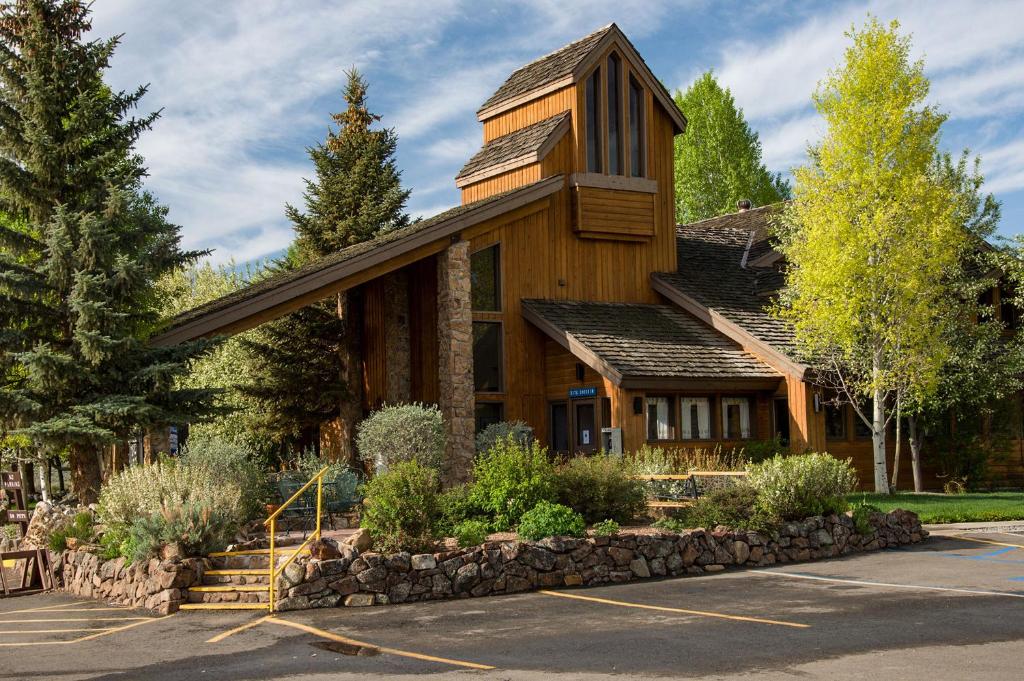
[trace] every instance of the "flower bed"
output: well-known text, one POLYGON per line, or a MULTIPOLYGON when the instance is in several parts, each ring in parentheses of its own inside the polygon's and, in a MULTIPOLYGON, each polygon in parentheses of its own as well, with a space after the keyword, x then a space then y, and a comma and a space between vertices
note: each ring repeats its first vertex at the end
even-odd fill
POLYGON ((656 577, 708 574, 739 566, 753 567, 837 557, 850 553, 918 543, 928 536, 915 514, 897 509, 889 513, 871 513, 868 519, 872 531, 860 535, 850 514, 821 516, 785 523, 774 533, 692 530, 677 533, 639 534, 624 533, 607 537, 576 538, 554 537, 534 542, 488 542, 476 547, 440 553, 414 555, 404 552, 391 554, 367 553, 328 560, 299 559, 278 579, 279 610, 345 605, 357 606, 505 594, 564 585, 593 585, 656 577))

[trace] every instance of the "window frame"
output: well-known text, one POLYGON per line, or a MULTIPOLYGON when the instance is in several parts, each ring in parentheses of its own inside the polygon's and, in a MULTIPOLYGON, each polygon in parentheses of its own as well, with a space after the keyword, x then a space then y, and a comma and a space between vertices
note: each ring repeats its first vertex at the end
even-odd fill
POLYGON ((753 401, 749 395, 724 395, 719 398, 719 406, 721 426, 721 437, 722 441, 731 440, 750 440, 755 438, 756 413, 752 407, 753 401), (746 435, 743 434, 743 411, 741 407, 739 414, 739 422, 740 432, 738 437, 730 437, 728 425, 728 406, 735 403, 738 408, 746 405, 746 435))
MULTIPOLYGON (((679 441, 684 442, 692 442, 709 441, 713 440, 714 428, 714 398, 709 395, 705 396, 699 395, 679 395, 678 397, 680 414, 678 423, 679 441), (699 405, 694 405, 698 407, 698 414, 697 435, 689 438, 685 437, 685 428, 684 421, 687 415, 686 407, 684 403, 688 401, 692 401, 696 402, 701 400, 705 401, 707 408, 707 437, 700 437, 699 418, 699 405)), ((694 432, 691 424, 691 434, 694 432)))
POLYGON ((849 436, 847 406, 843 404, 838 405, 826 402, 823 406, 822 410, 824 427, 824 432, 826 441, 834 441, 836 442, 848 440, 849 436), (829 409, 838 410, 839 422, 842 427, 842 432, 838 435, 829 435, 829 409))
POLYGON ((648 442, 673 442, 678 441, 678 437, 680 425, 678 410, 679 410, 679 401, 677 396, 673 394, 667 394, 653 393, 644 395, 644 426, 645 440, 648 442), (669 436, 665 438, 661 438, 656 435, 652 438, 650 433, 651 401, 661 400, 663 399, 668 400, 668 420, 667 427, 669 431, 669 436))
POLYGON ((604 148, 602 141, 602 134, 605 128, 602 112, 603 106, 603 73, 600 63, 587 77, 584 83, 584 135, 585 153, 584 164, 588 172, 597 173, 605 173, 604 148))
POLYGON ((472 313, 494 314, 503 312, 503 292, 504 290, 501 241, 497 241, 475 250, 470 253, 470 297, 471 309, 472 313), (474 307, 475 304, 473 292, 473 258, 478 255, 489 250, 493 250, 495 254, 494 259, 495 279, 494 283, 495 293, 495 309, 483 309, 474 307))
POLYGON ((646 90, 631 71, 626 79, 626 135, 629 166, 626 173, 628 177, 643 178, 647 176, 646 111, 646 90), (636 124, 634 128, 633 103, 633 91, 637 91, 636 124), (640 168, 634 167, 634 155, 636 151, 636 164, 640 168), (632 139, 635 128, 637 140, 632 139))
POLYGON ((504 320, 484 317, 472 319, 472 351, 474 392, 479 395, 488 395, 503 394, 505 389, 506 373, 505 369, 504 320), (498 359, 497 363, 498 379, 498 385, 496 389, 478 389, 476 366, 476 331, 477 325, 496 325, 498 329, 498 359))
POLYGON ((607 175, 626 176, 626 166, 624 138, 624 132, 626 117, 623 110, 624 96, 623 60, 617 52, 613 51, 608 54, 606 59, 605 92, 606 119, 604 127, 607 151, 607 175), (616 128, 613 132, 612 125, 614 120, 616 128), (617 158, 613 159, 613 147, 617 158), (613 78, 615 83, 613 88, 613 78))

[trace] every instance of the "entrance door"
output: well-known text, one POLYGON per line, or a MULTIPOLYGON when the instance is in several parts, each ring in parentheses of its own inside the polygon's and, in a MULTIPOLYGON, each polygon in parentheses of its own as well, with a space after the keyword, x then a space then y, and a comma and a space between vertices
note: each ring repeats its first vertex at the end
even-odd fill
POLYGON ((788 407, 788 400, 784 398, 778 398, 773 400, 774 424, 774 433, 783 445, 788 445, 790 438, 790 421, 788 407))
POLYGON ((555 402, 550 404, 550 436, 551 440, 550 444, 552 452, 561 453, 568 453, 569 449, 569 416, 567 403, 563 402, 555 402))
POLYGON ((597 421, 596 400, 573 401, 574 415, 574 452, 578 452, 590 454, 598 451, 600 444, 599 432, 597 430, 597 421))

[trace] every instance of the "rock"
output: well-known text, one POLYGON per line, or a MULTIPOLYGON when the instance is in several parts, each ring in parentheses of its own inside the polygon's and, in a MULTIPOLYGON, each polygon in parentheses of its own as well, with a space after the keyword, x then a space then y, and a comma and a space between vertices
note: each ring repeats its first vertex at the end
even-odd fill
POLYGON ((410 582, 401 582, 388 591, 387 595, 390 601, 394 603, 402 603, 406 601, 410 594, 412 586, 410 582))
POLYGON ((283 570, 279 578, 279 582, 286 584, 288 589, 298 585, 305 579, 305 567, 296 562, 292 562, 283 570))
POLYGON ((640 557, 633 560, 629 563, 629 568, 633 575, 640 578, 646 578, 650 577, 650 572, 646 558, 640 557))
POLYGON ((577 586, 582 584, 583 580, 581 575, 577 573, 570 573, 564 575, 563 580, 564 585, 569 586, 577 586))
POLYGON ((278 600, 275 604, 276 609, 280 611, 307 609, 310 607, 310 599, 306 596, 303 595, 299 596, 289 597, 278 600))
POLYGON ((569 537, 560 537, 556 536, 546 538, 536 542, 536 545, 545 549, 558 553, 564 553, 576 550, 582 545, 587 544, 586 540, 569 537))
POLYGON ((171 561, 180 560, 185 557, 184 552, 181 546, 178 542, 172 542, 164 545, 160 550, 160 558, 163 560, 167 560, 171 561))
POLYGON ((665 576, 667 573, 666 559, 658 557, 650 560, 649 563, 649 568, 652 575, 661 576, 665 576))
POLYGON ((733 552, 736 564, 742 564, 746 562, 750 556, 751 553, 750 548, 746 542, 735 540, 733 547, 733 552))
POLYGON ((537 546, 529 546, 520 558, 521 562, 537 570, 548 571, 554 568, 556 562, 556 558, 555 554, 548 550, 537 546))
POLYGON ((608 554, 617 566, 624 566, 629 564, 633 559, 633 553, 631 550, 619 547, 610 547, 608 550, 608 554))
POLYGON ((411 568, 411 555, 406 552, 402 552, 388 556, 386 564, 389 571, 403 572, 408 572, 411 568))
POLYGON ((818 545, 823 546, 831 546, 834 542, 832 535, 828 531, 824 529, 820 529, 816 531, 814 536, 816 537, 818 545))
POLYGON ((337 607, 341 601, 342 597, 340 594, 328 594, 328 595, 320 597, 310 602, 310 606, 316 608, 328 608, 337 607))
POLYGON ((374 603, 374 595, 369 593, 354 593, 345 597, 344 604, 347 607, 361 607, 372 606, 374 603))
POLYGON ((360 529, 346 539, 342 542, 352 547, 361 554, 370 550, 372 546, 372 540, 368 532, 364 529, 360 529))
POLYGON ((325 560, 319 563, 320 574, 325 577, 329 577, 345 573, 351 563, 350 559, 346 557, 341 558, 325 560))
POLYGON ((462 559, 459 555, 442 562, 439 566, 442 569, 449 579, 454 577, 457 571, 462 567, 463 563, 462 559))
POLYGON ((289 597, 302 596, 306 596, 324 591, 327 587, 327 581, 323 577, 315 581, 303 583, 296 586, 289 590, 289 597))
POLYGON ((436 568, 437 566, 436 560, 432 554, 417 554, 412 556, 411 557, 411 567, 415 570, 423 570, 436 568))
POLYGON ((346 595, 356 593, 359 589, 359 582, 355 576, 347 576, 339 580, 329 583, 328 587, 342 595, 346 595))
POLYGON ((720 564, 711 564, 703 566, 706 572, 717 572, 725 570, 725 566, 720 564))
POLYGON ((341 558, 342 554, 339 549, 337 542, 329 538, 325 539, 321 538, 312 542, 309 546, 310 555, 313 559, 321 561, 341 558))
POLYGON ((480 575, 480 571, 479 566, 475 563, 470 563, 460 568, 456 573, 453 580, 454 584, 454 589, 456 592, 467 591, 473 587, 479 581, 480 575))

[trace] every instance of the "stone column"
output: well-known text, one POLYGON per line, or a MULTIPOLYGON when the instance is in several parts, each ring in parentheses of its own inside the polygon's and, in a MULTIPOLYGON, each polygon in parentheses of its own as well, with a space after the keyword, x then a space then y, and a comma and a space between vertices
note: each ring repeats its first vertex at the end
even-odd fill
POLYGON ((445 486, 451 486, 468 480, 471 471, 474 452, 475 415, 474 411, 473 346, 469 242, 461 240, 451 244, 444 252, 438 255, 438 327, 440 408, 445 420, 447 435, 447 448, 442 477, 445 486))
POLYGON ((409 277, 407 271, 399 270, 386 276, 385 283, 385 343, 387 360, 386 399, 389 404, 408 403, 411 399, 411 366, 409 312, 409 277))

